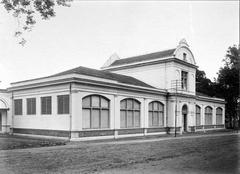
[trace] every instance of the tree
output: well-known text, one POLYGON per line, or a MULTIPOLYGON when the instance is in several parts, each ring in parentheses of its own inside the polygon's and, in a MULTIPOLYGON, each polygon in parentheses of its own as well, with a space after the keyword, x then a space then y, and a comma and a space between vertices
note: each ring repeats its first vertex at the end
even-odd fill
POLYGON ((226 123, 227 121, 229 127, 231 128, 235 127, 237 122, 238 122, 238 127, 240 127, 240 87, 239 83, 240 79, 240 46, 238 46, 238 47, 234 45, 234 46, 228 48, 227 53, 224 60, 224 66, 219 69, 217 80, 216 78, 214 82, 211 82, 211 80, 207 78, 205 72, 200 70, 196 70, 196 91, 210 96, 214 96, 220 98, 224 98, 226 102, 226 123))
POLYGON ((240 87, 239 89, 240 74, 239 76, 240 70, 239 72, 240 66, 240 46, 238 46, 238 48, 235 44, 234 46, 228 48, 227 53, 224 60, 224 64, 225 63, 223 67, 221 67, 218 73, 218 77, 216 83, 215 89, 216 89, 217 96, 220 97, 224 98, 226 102, 226 118, 228 122, 229 120, 230 127, 234 127, 236 122, 238 121, 238 126, 240 126, 240 116, 238 112, 237 113, 238 107, 238 98, 240 97, 239 92, 240 87))
MULTIPOLYGON (((23 33, 27 31, 31 31, 33 27, 36 22, 36 15, 40 15, 41 16, 43 20, 50 19, 50 18, 55 16, 55 11, 54 9, 55 5, 66 6, 70 6, 69 2, 73 0, 1 0, 1 4, 3 4, 4 8, 16 18, 17 18, 18 24, 18 29, 15 33, 16 38, 17 37, 21 37, 23 33)), ((22 37, 21 38, 19 43, 23 45, 25 44, 26 40, 22 37)))
POLYGON ((205 72, 197 69, 196 74, 196 91, 210 96, 214 96, 215 94, 213 86, 213 82, 209 79, 206 76, 205 72))

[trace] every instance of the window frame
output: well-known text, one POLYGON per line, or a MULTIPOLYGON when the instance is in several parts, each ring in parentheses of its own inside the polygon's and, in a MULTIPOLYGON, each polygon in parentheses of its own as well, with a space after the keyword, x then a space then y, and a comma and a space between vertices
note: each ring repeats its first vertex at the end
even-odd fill
POLYGON ((220 125, 223 124, 223 120, 222 122, 223 116, 223 109, 221 107, 217 107, 216 110, 216 125, 220 125), (219 124, 218 121, 218 117, 221 117, 221 121, 219 124), (218 113, 218 110, 221 110, 221 113, 218 113))
POLYGON ((211 106, 207 106, 206 108, 205 106, 205 113, 204 111, 205 117, 205 125, 211 125, 213 124, 213 108, 211 106), (207 123, 209 124, 206 123, 206 118, 208 117, 211 118, 211 124, 207 123), (208 107, 209 108, 211 112, 206 112, 208 111, 208 107), (210 116, 211 116, 212 117, 210 117, 210 116))
POLYGON ((120 101, 120 128, 126 129, 133 128, 140 128, 141 126, 141 102, 133 98, 126 98, 120 101), (132 126, 130 126, 129 121, 128 122, 130 116, 128 115, 131 115, 132 119, 132 126), (138 125, 134 125, 136 124, 136 121, 135 116, 139 116, 139 120, 138 125), (124 126, 122 126, 122 113, 124 113, 124 126), (136 103, 138 104, 136 108, 135 106, 135 102, 136 103), (127 104, 132 103, 131 106, 131 107, 127 104), (123 105, 124 102, 125 107, 122 107, 123 105), (138 113, 140 115, 135 115, 138 113))
POLYGON ((188 89, 188 72, 183 70, 181 72, 181 89, 187 91, 188 89))
POLYGON ((162 102, 158 101, 153 101, 149 103, 148 106, 148 126, 151 127, 164 127, 164 104, 162 102), (158 114, 157 115, 157 121, 158 119, 156 126, 154 123, 154 113, 158 114), (154 103, 158 104, 157 105, 157 109, 155 108, 154 107, 154 103), (160 120, 161 120, 160 118, 162 114, 162 124, 160 124, 160 120), (150 117, 151 117, 153 118, 150 119, 150 117), (150 122, 151 119, 151 123, 150 122))
POLYGON ((59 115, 68 114, 70 113, 70 95, 68 94, 64 94, 66 95, 58 95, 57 98, 57 112, 59 115), (61 99, 62 101, 61 106, 60 103, 61 99), (66 103, 67 101, 67 105, 66 103), (61 107, 63 108, 60 108, 61 107))
POLYGON ((110 100, 107 98, 103 96, 99 95, 89 95, 83 98, 82 99, 82 112, 83 114, 84 110, 88 110, 90 114, 89 122, 89 128, 85 127, 82 125, 84 130, 95 129, 99 129, 97 130, 104 129, 109 129, 110 127, 110 100), (94 111, 98 111, 99 112, 98 127, 95 127, 94 129, 92 122, 93 119, 93 115, 94 111), (107 120, 107 126, 103 128, 102 121, 103 116, 102 116, 104 111, 107 111, 108 115, 107 120), (93 105, 93 97, 98 97, 99 99, 99 107, 93 105), (84 100, 87 100, 88 98, 90 99, 89 101, 90 105, 88 106, 84 105, 84 100), (104 106, 103 108, 102 104, 102 99, 106 100, 107 102, 107 107, 104 106))
POLYGON ((51 115, 52 113, 52 96, 43 96, 45 97, 41 97, 41 115, 51 115), (49 104, 47 99, 51 99, 48 101, 50 101, 50 105, 47 104, 49 104), (44 107, 43 104, 45 104, 45 107, 47 108, 43 109, 43 107, 44 107), (43 103, 44 101, 45 99, 46 101, 45 102, 47 103, 43 103))
POLYGON ((20 99, 14 99, 14 115, 23 115, 23 102, 22 101, 24 100, 20 99), (16 103, 19 102, 21 103, 16 103), (21 110, 16 110, 19 109, 21 110), (19 106, 20 104, 20 108, 19 106))
POLYGON ((30 115, 36 115, 36 98, 32 97, 34 98, 27 98, 26 101, 26 111, 27 113, 25 114, 30 115), (30 107, 29 105, 30 103, 30 107))
POLYGON ((195 110, 196 122, 196 126, 200 126, 202 122, 201 119, 201 107, 198 105, 196 105, 195 110), (198 119, 197 118, 199 115, 199 125, 198 123, 198 119), (197 112, 198 110, 199 108, 199 112, 197 112))

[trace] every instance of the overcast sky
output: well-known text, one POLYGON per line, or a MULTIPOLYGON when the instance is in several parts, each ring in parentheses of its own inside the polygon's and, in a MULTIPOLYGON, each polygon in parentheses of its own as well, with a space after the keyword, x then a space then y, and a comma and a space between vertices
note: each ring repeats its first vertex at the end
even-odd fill
POLYGON ((3 9, 2 4, 0 8, 0 81, 1 79, 0 88, 8 87, 11 82, 46 76, 79 66, 84 66, 99 69, 112 54, 116 53, 122 58, 159 51, 176 47, 182 38, 186 39, 194 55, 199 69, 204 70, 209 78, 217 77, 217 73, 219 69, 223 64, 222 60, 226 53, 228 47, 239 43, 239 6, 238 1, 214 1, 210 2, 204 1, 191 2, 187 1, 170 2, 156 1, 149 2, 145 1, 137 2, 132 1, 128 2, 124 1, 102 1, 98 2, 74 1, 70 8, 61 7, 56 9, 56 17, 46 21, 38 21, 32 32, 26 34, 27 44, 23 47, 17 43, 16 39, 13 35, 17 28, 17 23, 15 19, 3 9))

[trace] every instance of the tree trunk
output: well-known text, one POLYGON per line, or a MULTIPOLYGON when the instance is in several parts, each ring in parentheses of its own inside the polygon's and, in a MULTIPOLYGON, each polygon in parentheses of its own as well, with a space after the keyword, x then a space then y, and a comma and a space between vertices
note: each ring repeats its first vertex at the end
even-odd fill
POLYGON ((238 112, 238 129, 240 129, 240 116, 238 112))
POLYGON ((233 128, 233 123, 232 125, 233 121, 232 123, 232 117, 230 115, 229 120, 229 128, 233 129, 231 128, 233 128))

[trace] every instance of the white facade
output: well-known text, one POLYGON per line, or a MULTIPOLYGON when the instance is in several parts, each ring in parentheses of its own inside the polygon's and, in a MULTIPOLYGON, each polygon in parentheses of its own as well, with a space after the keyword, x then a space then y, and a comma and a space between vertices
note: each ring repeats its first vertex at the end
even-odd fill
POLYGON ((0 90, 0 133, 6 133, 10 131, 10 130, 12 119, 11 114, 12 116, 12 110, 9 108, 12 108, 11 97, 7 91, 5 90, 0 90))
MULTIPOLYGON (((132 59, 127 63, 117 65, 115 61, 122 60, 115 56, 106 62, 103 67, 104 71, 94 70, 81 67, 48 77, 13 83, 9 89, 0 91, 0 109, 1 113, 0 126, 0 132, 4 133, 9 132, 16 134, 21 134, 64 137, 73 140, 80 140, 102 138, 113 138, 159 134, 164 134, 168 132, 172 132, 176 129, 178 133, 187 132, 203 131, 224 128, 225 116, 225 101, 221 99, 206 97, 196 94, 195 88, 196 63, 194 57, 184 39, 171 54, 164 57, 144 58, 144 60, 131 62, 132 59), (108 103, 108 108, 89 106, 85 110, 89 115, 84 115, 84 108, 83 100, 90 96, 98 96, 100 105, 102 96, 108 103), (67 105, 69 107, 65 113, 59 113, 59 96, 67 96, 69 99, 67 105), (43 114, 43 97, 51 97, 51 103, 49 105, 51 109, 50 114, 43 114), (27 99, 34 98, 34 114, 27 113, 27 99), (96 123, 100 125, 98 128, 86 127, 85 122, 85 118, 89 118, 90 125, 95 124, 93 115, 97 113, 98 120, 96 123), (108 127, 101 128, 103 115, 106 114, 108 127), (126 103, 126 109, 122 108, 123 99, 129 99, 130 104, 126 103), (21 100, 21 104, 18 106, 13 105, 16 100, 21 100), (123 122, 122 118, 126 119, 126 127, 121 126, 123 122), (200 113, 196 113, 196 106, 200 107, 200 113), (17 106, 20 109, 18 115, 16 110, 17 106), (127 75, 125 76, 119 76, 116 74, 127 75), (221 113, 216 113, 217 108, 221 113), (207 118, 208 124, 204 123, 207 118), (158 123, 155 124, 156 119, 158 123)), ((90 101, 91 106, 93 102, 91 97, 90 101)))

